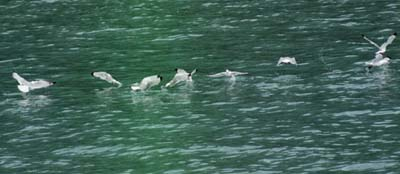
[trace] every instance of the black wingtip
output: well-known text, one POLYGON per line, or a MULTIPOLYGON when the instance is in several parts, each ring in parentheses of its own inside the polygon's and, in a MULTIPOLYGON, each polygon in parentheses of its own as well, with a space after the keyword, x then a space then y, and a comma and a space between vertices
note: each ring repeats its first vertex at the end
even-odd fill
POLYGON ((56 82, 52 82, 52 85, 56 84, 56 82))
POLYGON ((397 32, 394 32, 393 35, 397 36, 397 32))
POLYGON ((175 68, 175 72, 179 71, 178 70, 178 68, 175 68))
POLYGON ((365 37, 365 35, 363 34, 360 35, 363 37, 365 37))
POLYGON ((159 75, 156 76, 161 79, 159 80, 162 81, 163 77, 159 75))
POLYGON ((94 76, 94 72, 91 72, 91 75, 94 76))

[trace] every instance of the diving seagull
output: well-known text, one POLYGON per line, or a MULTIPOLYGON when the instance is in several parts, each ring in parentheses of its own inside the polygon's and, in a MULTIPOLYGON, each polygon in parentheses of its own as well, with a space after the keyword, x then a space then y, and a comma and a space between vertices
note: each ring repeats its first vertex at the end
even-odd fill
POLYGON ((154 86, 158 85, 162 80, 162 76, 158 75, 152 75, 154 76, 149 76, 142 79, 140 83, 136 83, 131 86, 131 89, 134 91, 143 91, 149 89, 154 86))
POLYGON ((376 53, 377 55, 377 53, 384 54, 386 52, 387 46, 391 44, 393 42, 397 35, 396 31, 395 33, 394 33, 390 36, 388 38, 386 42, 385 42, 380 46, 374 42, 364 35, 362 34, 363 39, 364 39, 379 49, 378 50, 376 53))
POLYGON ((280 66, 282 64, 292 64, 297 65, 297 63, 295 57, 280 57, 278 61, 277 66, 280 66))
POLYGON ((51 82, 44 80, 40 80, 30 81, 30 82, 25 79, 22 77, 17 73, 13 72, 12 75, 13 78, 18 81, 19 85, 17 86, 20 91, 24 93, 26 93, 32 90, 49 87, 50 86, 54 85, 57 82, 51 82))
POLYGON ((227 69, 226 68, 225 72, 215 73, 217 74, 208 75, 208 77, 225 77, 223 76, 228 77, 235 78, 235 76, 240 75, 245 75, 249 73, 245 72, 231 71, 227 69))
POLYGON ((107 81, 108 83, 117 84, 119 88, 120 87, 123 85, 118 81, 116 80, 108 73, 106 72, 93 72, 90 74, 94 77, 96 77, 103 80, 107 81))
POLYGON ((179 68, 175 69, 176 73, 173 79, 164 86, 168 87, 172 87, 179 83, 184 81, 188 82, 192 81, 192 77, 197 71, 197 69, 195 69, 190 73, 189 73, 182 69, 177 69, 179 68))

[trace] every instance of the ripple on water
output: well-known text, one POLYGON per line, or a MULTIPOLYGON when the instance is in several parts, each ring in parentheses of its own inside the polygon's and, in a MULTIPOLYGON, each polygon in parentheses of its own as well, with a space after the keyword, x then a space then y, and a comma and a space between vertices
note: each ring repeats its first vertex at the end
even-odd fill
POLYGON ((369 172, 374 171, 378 172, 381 171, 381 172, 385 171, 389 168, 395 167, 398 164, 397 161, 384 160, 380 160, 378 161, 374 161, 362 163, 355 163, 343 165, 338 166, 337 169, 331 171, 337 171, 356 172, 369 172))

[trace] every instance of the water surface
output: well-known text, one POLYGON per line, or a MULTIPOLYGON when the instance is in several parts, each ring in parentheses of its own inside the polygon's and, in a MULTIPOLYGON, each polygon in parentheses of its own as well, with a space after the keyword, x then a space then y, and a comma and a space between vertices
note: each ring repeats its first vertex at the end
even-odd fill
POLYGON ((183 173, 396 173, 400 171, 400 133, 398 128, 400 120, 399 70, 400 62, 396 59, 400 53, 398 39, 389 47, 388 54, 394 59, 388 67, 376 69, 369 73, 364 70, 364 62, 374 57, 375 48, 359 37, 364 33, 380 44, 399 27, 400 2, 345 1, 281 1, 265 0, 243 1, 223 0, 219 1, 159 0, 144 1, 44 0, 8 0, 0 2, 0 70, 1 76, 0 125, 0 173, 183 173), (164 76, 164 84, 172 78, 176 67, 190 70, 198 68, 193 85, 183 85, 170 89, 156 87, 144 93, 131 93, 129 85, 155 73, 164 76), (16 88, 17 82, 10 77, 13 71, 28 79, 44 78, 58 82, 55 86, 23 95, 16 88), (125 85, 121 88, 111 88, 111 85, 90 76, 91 71, 108 71, 125 85), (206 75, 223 71, 227 68, 250 73, 233 81, 224 78, 210 79, 206 75), (300 65, 275 67, 280 56, 295 56, 300 65))

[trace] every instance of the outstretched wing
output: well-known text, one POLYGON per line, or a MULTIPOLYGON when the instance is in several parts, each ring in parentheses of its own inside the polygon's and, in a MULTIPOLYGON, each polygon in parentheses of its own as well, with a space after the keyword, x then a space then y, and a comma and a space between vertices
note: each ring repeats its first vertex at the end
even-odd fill
POLYGON ((197 72, 197 69, 195 69, 190 73, 190 77, 191 76, 197 72))
POLYGON ((386 51, 387 46, 391 44, 393 42, 397 35, 397 33, 394 33, 390 36, 389 37, 385 43, 384 43, 380 46, 380 50, 386 51))
POLYGON ((23 85, 28 86, 29 84, 29 82, 23 78, 18 74, 14 72, 13 71, 12 76, 16 81, 17 79, 17 82, 21 85, 23 85))
POLYGON ((380 49, 380 46, 368 38, 364 35, 362 35, 363 39, 364 39, 379 49, 380 49))
POLYGON ((235 71, 231 71, 231 72, 234 76, 239 75, 245 75, 249 73, 245 72, 241 72, 235 71))
POLYGON ((208 77, 219 77, 228 76, 226 72, 219 72, 221 73, 211 74, 213 75, 208 75, 208 77))

